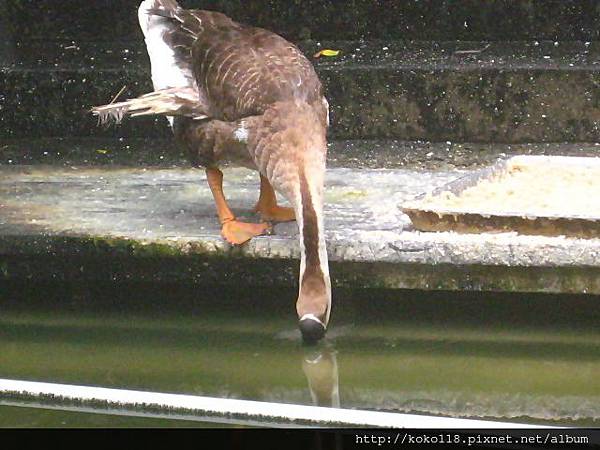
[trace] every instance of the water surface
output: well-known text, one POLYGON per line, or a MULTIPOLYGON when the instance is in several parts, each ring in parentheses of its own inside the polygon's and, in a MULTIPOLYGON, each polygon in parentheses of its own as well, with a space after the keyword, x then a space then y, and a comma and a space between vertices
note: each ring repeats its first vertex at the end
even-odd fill
MULTIPOLYGON (((286 290, 215 288, 134 283, 102 286, 14 284, 0 288, 0 378, 67 383, 289 403, 356 408, 533 423, 591 426, 600 425, 600 309, 597 297, 573 296, 427 293, 406 291, 337 291, 332 325, 326 340, 316 347, 303 347, 294 320, 294 292, 286 290)), ((15 417, 25 421, 25 410, 0 406, 0 426, 15 426, 15 417)), ((117 418, 114 423, 137 426, 136 420, 159 426, 153 419, 117 418)), ((30 425, 58 423, 33 412, 30 425)), ((65 426, 76 426, 87 422, 70 419, 65 426)), ((42 414, 58 416, 75 414, 55 411, 42 414)))

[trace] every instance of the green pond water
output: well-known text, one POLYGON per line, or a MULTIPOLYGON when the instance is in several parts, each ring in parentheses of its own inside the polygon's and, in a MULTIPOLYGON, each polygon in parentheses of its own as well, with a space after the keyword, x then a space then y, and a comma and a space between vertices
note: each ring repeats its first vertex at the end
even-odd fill
MULTIPOLYGON (((190 286, 127 284, 83 286, 71 285, 10 284, 0 286, 0 378, 65 383, 289 403, 369 409, 542 424, 600 426, 600 298, 591 296, 464 294, 399 291, 337 291, 328 338, 318 346, 303 347, 295 323, 293 291, 255 288, 205 288, 190 286)), ((19 407, 5 402, 0 408, 0 426, 203 426, 195 421, 94 414, 19 407)))

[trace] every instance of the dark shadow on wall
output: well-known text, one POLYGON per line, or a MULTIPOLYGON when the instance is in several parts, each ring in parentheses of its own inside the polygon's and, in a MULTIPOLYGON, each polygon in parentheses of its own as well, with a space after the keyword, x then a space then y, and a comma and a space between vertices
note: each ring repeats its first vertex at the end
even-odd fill
POLYGON ((0 0, 0 68, 11 64, 14 60, 14 49, 15 41, 9 21, 7 2, 7 0, 0 0))

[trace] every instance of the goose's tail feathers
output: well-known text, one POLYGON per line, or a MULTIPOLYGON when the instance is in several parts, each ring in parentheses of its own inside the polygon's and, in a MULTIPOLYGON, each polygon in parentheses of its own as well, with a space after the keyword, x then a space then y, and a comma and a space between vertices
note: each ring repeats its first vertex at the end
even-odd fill
POLYGON ((112 122, 120 123, 125 116, 133 116, 131 117, 150 115, 177 116, 184 116, 196 119, 203 119, 208 117, 200 101, 197 90, 191 88, 170 88, 160 90, 132 99, 124 101, 95 107, 91 110, 94 115, 98 116, 100 125, 112 122))

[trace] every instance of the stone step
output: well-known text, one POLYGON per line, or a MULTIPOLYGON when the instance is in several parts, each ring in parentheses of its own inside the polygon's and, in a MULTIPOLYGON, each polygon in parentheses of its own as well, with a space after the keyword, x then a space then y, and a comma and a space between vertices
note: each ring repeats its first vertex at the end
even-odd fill
MULTIPOLYGON (((526 144, 442 143, 419 141, 377 140, 333 140, 328 143, 328 168, 375 169, 447 170, 457 169, 474 169, 490 165, 500 158, 516 155, 600 156, 600 143, 530 143, 526 144)), ((120 138, 104 137, 13 139, 4 140, 0 145, 0 165, 39 165, 60 167, 83 166, 146 167, 179 167, 188 168, 190 164, 185 153, 176 146, 173 137, 163 138, 120 138)))
MULTIPOLYGON (((173 282, 184 281, 208 285, 297 286, 299 249, 296 223, 276 224, 273 236, 261 236, 240 247, 232 247, 221 239, 211 195, 202 171, 179 168, 143 168, 0 166, 0 280, 26 280, 66 282, 133 281, 173 282)), ((486 234, 422 233, 414 231, 407 217, 397 208, 407 199, 446 183, 466 172, 457 170, 369 169, 331 168, 327 177, 325 222, 333 287, 371 288, 600 294, 600 239, 572 239, 561 237, 522 236, 511 233, 486 234)), ((224 187, 234 212, 247 220, 257 220, 250 211, 258 195, 258 178, 256 173, 243 169, 225 170, 224 187)))
MULTIPOLYGON (((358 39, 449 40, 510 40, 533 39, 566 40, 597 40, 600 27, 600 5, 595 0, 552 0, 543 2, 500 0, 489 1, 465 0, 459 2, 448 0, 356 0, 349 2, 310 0, 280 2, 271 0, 183 0, 179 3, 185 7, 221 11, 242 22, 270 29, 294 40, 305 39, 358 39)), ((0 17, 6 17, 6 32, 18 39, 34 37, 46 39, 60 38, 95 41, 118 36, 127 40, 139 40, 137 17, 138 1, 124 0, 97 0, 93 2, 41 0, 4 0, 0 5, 0 17)))
MULTIPOLYGON (((324 47, 341 49, 340 57, 313 60, 324 83, 331 106, 332 125, 330 135, 334 139, 386 138, 408 140, 517 143, 526 142, 595 142, 600 140, 599 120, 600 43, 507 42, 497 43, 469 42, 323 42, 319 44, 306 42, 300 45, 309 56, 324 47)), ((106 129, 97 127, 96 120, 87 112, 92 105, 108 103, 125 85, 124 97, 136 96, 151 90, 147 57, 141 42, 94 43, 44 42, 29 43, 12 62, 3 64, 0 74, 0 138, 80 136, 121 137, 168 137, 170 132, 164 119, 140 118, 106 129)))

